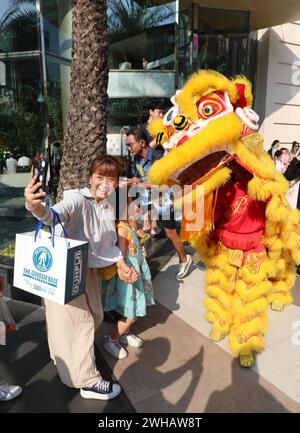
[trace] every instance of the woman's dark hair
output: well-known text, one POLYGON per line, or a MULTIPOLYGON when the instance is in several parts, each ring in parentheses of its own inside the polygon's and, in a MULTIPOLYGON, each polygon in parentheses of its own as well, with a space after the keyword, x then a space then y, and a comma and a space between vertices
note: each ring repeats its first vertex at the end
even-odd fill
POLYGON ((277 150, 275 153, 274 157, 277 158, 281 156, 282 152, 282 150, 277 150))
POLYGON ((271 146, 272 147, 274 147, 278 142, 279 144, 279 140, 274 140, 271 146))
POLYGON ((95 173, 99 174, 99 175, 115 177, 118 179, 120 175, 121 169, 121 168, 116 158, 112 156, 108 155, 100 155, 93 159, 90 166, 90 176, 95 173))

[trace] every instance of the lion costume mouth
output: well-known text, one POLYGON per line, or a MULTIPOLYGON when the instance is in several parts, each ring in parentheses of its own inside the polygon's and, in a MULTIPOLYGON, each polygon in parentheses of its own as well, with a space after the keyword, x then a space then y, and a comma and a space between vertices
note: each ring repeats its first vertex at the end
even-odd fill
POLYGON ((149 170, 149 180, 155 185, 175 184, 180 185, 191 185, 196 181, 204 177, 211 177, 210 172, 217 174, 222 168, 227 155, 229 155, 228 158, 235 153, 236 144, 241 132, 241 123, 239 118, 234 113, 230 113, 217 119, 209 124, 199 132, 190 136, 183 144, 170 150, 162 159, 157 160, 149 170))
POLYGON ((181 167, 170 176, 170 180, 182 186, 186 185, 190 185, 209 174, 229 163, 234 157, 229 151, 229 146, 226 145, 217 147, 209 151, 204 154, 200 155, 198 159, 186 165, 181 167))

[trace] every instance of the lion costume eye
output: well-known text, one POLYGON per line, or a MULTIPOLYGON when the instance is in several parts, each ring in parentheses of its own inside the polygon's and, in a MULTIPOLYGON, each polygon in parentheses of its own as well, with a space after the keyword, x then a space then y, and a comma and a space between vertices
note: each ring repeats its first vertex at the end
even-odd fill
POLYGON ((205 115, 208 116, 212 116, 210 115, 214 114, 215 110, 214 106, 211 104, 209 104, 205 106, 203 110, 205 115))
POLYGON ((175 106, 168 110, 168 112, 164 115, 163 119, 163 123, 165 126, 169 126, 173 124, 174 119, 179 115, 179 110, 177 106, 175 106))
POLYGON ((201 98, 196 104, 198 117, 204 120, 205 120, 220 113, 225 109, 224 105, 222 100, 218 101, 217 98, 220 99, 217 94, 216 97, 207 97, 201 98))

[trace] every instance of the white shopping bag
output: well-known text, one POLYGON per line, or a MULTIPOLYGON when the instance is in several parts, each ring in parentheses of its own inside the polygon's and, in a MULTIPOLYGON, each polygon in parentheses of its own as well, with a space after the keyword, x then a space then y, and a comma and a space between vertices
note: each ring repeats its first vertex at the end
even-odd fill
POLYGON ((16 239, 14 269, 14 278, 13 282, 14 286, 21 289, 49 300, 62 304, 66 304, 80 295, 84 292, 87 269, 88 242, 80 241, 63 237, 57 236, 53 233, 51 234, 37 228, 36 232, 29 232, 20 234, 16 234, 16 239))

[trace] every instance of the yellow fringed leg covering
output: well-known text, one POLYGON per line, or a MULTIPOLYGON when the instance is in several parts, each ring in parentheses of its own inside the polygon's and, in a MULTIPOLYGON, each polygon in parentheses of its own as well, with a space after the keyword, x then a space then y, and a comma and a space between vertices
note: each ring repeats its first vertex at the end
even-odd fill
POLYGON ((206 318, 212 325, 212 329, 210 333, 210 338, 214 341, 220 341, 229 331, 232 321, 232 314, 231 310, 232 306, 232 292, 234 285, 236 272, 236 268, 228 264, 226 255, 220 254, 213 259, 213 267, 207 270, 205 278, 206 278, 206 283, 205 290, 209 297, 205 299, 204 304, 207 309, 206 318))
POLYGON ((288 266, 286 270, 279 273, 276 279, 271 280, 272 284, 272 289, 268 297, 268 302, 270 303, 273 310, 281 311, 285 306, 291 304, 293 300, 291 293, 291 289, 292 289, 295 283, 295 270, 294 266, 288 266))
POLYGON ((248 354, 252 354, 253 351, 260 352, 264 350, 264 342, 263 337, 267 329, 267 316, 268 302, 267 297, 272 287, 272 283, 261 277, 263 274, 261 272, 253 274, 252 278, 249 278, 247 282, 244 281, 245 275, 245 270, 243 266, 239 271, 233 301, 233 323, 230 330, 229 337, 229 347, 236 356, 243 356, 248 354))

